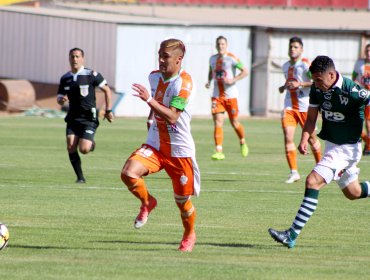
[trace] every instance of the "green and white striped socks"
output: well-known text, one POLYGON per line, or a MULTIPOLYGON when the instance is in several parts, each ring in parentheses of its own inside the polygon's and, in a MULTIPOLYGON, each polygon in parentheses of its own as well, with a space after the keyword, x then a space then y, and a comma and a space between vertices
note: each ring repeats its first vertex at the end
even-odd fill
POLYGON ((318 200, 319 190, 311 189, 306 189, 304 197, 302 203, 294 220, 290 229, 290 234, 292 239, 295 240, 316 209, 317 208, 318 200))

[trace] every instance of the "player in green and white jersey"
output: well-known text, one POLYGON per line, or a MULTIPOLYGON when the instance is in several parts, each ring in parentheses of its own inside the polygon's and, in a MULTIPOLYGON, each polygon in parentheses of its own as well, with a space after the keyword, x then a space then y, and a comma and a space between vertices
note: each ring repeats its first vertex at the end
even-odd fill
POLYGON ((316 209, 318 202, 319 190, 334 179, 346 197, 351 200, 370 197, 370 181, 359 183, 358 176, 360 171, 357 165, 361 158, 361 134, 364 118, 364 107, 369 103, 370 95, 368 91, 362 88, 356 83, 337 72, 332 59, 326 56, 319 56, 311 63, 310 70, 314 84, 313 84, 310 91, 310 102, 307 119, 302 134, 301 140, 298 148, 301 154, 307 155, 308 141, 309 137, 314 133, 318 113, 321 112, 322 120, 322 128, 318 136, 325 141, 325 149, 323 157, 307 177, 303 201, 291 226, 287 231, 278 231, 270 228, 269 233, 274 240, 290 248, 294 247, 296 239, 316 209))

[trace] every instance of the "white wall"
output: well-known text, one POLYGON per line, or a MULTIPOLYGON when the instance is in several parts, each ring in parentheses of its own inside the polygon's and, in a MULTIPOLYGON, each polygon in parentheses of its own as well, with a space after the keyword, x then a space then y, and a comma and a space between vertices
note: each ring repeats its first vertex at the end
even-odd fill
MULTIPOLYGON (((133 97, 131 86, 134 83, 143 83, 149 90, 148 76, 151 71, 158 69, 157 54, 159 47, 161 41, 168 38, 176 38, 181 40, 185 43, 187 50, 182 67, 192 76, 195 87, 195 97, 193 101, 193 115, 202 116, 209 116, 211 103, 211 89, 207 90, 204 86, 207 81, 209 62, 209 57, 216 52, 215 47, 215 40, 219 35, 223 35, 228 39, 229 45, 229 50, 238 56, 246 66, 250 69, 251 54, 250 45, 250 29, 246 28, 208 27, 161 26, 143 26, 121 25, 117 27, 116 79, 116 91, 125 93, 124 97, 115 109, 115 114, 119 116, 146 116, 149 111, 148 106, 143 102, 137 98, 133 97)), ((240 93, 239 103, 241 115, 249 115, 249 111, 250 81, 249 77, 237 83, 240 93)))
POLYGON ((359 54, 361 39, 360 35, 345 33, 324 32, 319 33, 307 32, 259 32, 255 34, 262 39, 256 39, 256 42, 260 42, 260 46, 257 45, 255 52, 258 53, 258 49, 264 49, 268 52, 265 59, 268 63, 267 67, 262 68, 266 71, 265 77, 260 77, 259 82, 266 81, 266 92, 261 94, 261 96, 255 96, 255 90, 253 93, 253 99, 258 99, 255 103, 261 107, 261 112, 265 111, 266 115, 280 114, 283 107, 284 94, 279 94, 278 87, 284 84, 285 79, 280 66, 289 59, 288 54, 288 49, 289 39, 293 36, 298 36, 302 38, 304 45, 304 50, 303 57, 308 58, 311 62, 317 55, 326 55, 332 58, 338 71, 350 78, 355 62, 358 58, 359 54), (268 48, 264 47, 268 44, 268 48))

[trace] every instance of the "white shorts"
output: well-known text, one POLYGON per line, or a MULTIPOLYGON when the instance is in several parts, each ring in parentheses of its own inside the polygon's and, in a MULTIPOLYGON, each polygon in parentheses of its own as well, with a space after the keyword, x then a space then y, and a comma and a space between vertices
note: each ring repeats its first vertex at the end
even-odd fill
POLYGON ((358 179, 358 176, 361 170, 357 166, 361 158, 362 154, 361 142, 354 144, 349 144, 339 145, 332 143, 328 141, 325 141, 325 149, 324 154, 322 158, 313 169, 314 171, 324 178, 327 185, 333 180, 337 183, 340 188, 343 189, 349 184, 354 181, 358 179))

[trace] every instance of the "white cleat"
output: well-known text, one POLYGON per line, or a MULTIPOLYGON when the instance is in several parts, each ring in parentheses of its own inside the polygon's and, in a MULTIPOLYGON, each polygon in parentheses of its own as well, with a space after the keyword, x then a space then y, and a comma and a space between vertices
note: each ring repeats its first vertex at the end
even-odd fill
POLYGON ((300 180, 300 176, 298 172, 291 172, 289 175, 288 179, 285 182, 285 183, 290 184, 295 182, 299 180, 300 180))

